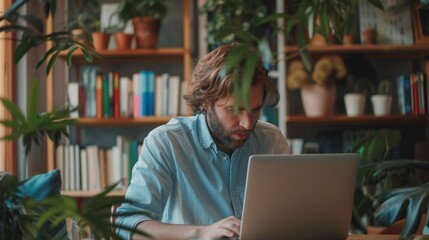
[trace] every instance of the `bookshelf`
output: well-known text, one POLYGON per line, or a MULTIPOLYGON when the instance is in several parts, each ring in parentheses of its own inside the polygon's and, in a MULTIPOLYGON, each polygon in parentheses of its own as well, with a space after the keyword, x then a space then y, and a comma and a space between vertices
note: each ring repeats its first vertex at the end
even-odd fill
MULTIPOLYGON (((331 131, 328 135, 332 133, 332 136, 341 137, 340 132, 345 131, 358 131, 372 130, 384 128, 391 128, 401 130, 402 136, 401 157, 414 158, 414 143, 427 141, 429 121, 427 112, 422 115, 402 115, 399 110, 397 95, 396 77, 402 74, 408 74, 420 71, 428 76, 429 72, 428 64, 429 50, 429 43, 423 43, 414 41, 414 44, 363 44, 357 43, 350 45, 334 44, 330 44, 322 46, 308 46, 307 50, 311 59, 314 61, 322 57, 330 55, 338 55, 344 59, 359 55, 366 59, 374 69, 378 79, 371 79, 376 86, 376 82, 385 79, 389 79, 393 84, 393 94, 392 109, 390 114, 385 116, 374 116, 372 109, 370 98, 367 96, 365 114, 357 117, 348 117, 345 113, 345 108, 344 103, 343 96, 346 92, 345 83, 337 85, 337 93, 334 114, 329 116, 311 117, 305 116, 301 102, 301 96, 300 91, 286 90, 286 113, 284 119, 286 123, 286 130, 288 138, 295 138, 302 139, 306 142, 316 142, 320 140, 321 134, 331 131)), ((283 48, 283 53, 286 59, 286 70, 291 60, 299 58, 299 49, 289 43, 283 48)), ((424 90, 424 94, 427 99, 429 89, 426 84, 424 90)), ((427 107, 429 103, 426 99, 425 103, 427 107)))
MULTIPOLYGON (((168 2, 169 12, 175 16, 169 20, 163 20, 162 27, 166 24, 174 24, 166 28, 174 28, 174 31, 181 31, 174 43, 169 45, 168 42, 171 33, 164 33, 164 40, 162 28, 159 42, 161 42, 156 49, 139 49, 121 50, 111 49, 97 51, 101 55, 101 59, 94 57, 93 63, 87 63, 84 58, 83 53, 79 51, 75 51, 72 57, 73 66, 69 69, 65 68, 67 52, 60 53, 58 63, 54 69, 55 71, 48 76, 47 93, 47 109, 52 110, 53 106, 58 104, 58 95, 66 94, 67 82, 75 81, 81 82, 79 71, 84 66, 101 66, 106 69, 114 68, 119 69, 120 73, 132 77, 132 73, 139 69, 145 69, 151 66, 156 66, 156 74, 160 74, 167 71, 172 67, 174 73, 180 76, 181 81, 189 82, 192 69, 192 50, 191 43, 192 35, 191 31, 192 11, 192 7, 191 0, 183 0, 179 2, 168 2), (58 83, 54 83, 56 78, 65 79, 58 83), (179 12, 177 7, 181 7, 183 11, 179 12), (182 34, 184 39, 179 39, 182 34), (177 21, 179 17, 181 21, 177 21)), ((131 131, 137 128, 143 128, 149 131, 155 127, 166 123, 174 116, 170 115, 168 116, 161 116, 127 117, 115 118, 111 117, 107 118, 80 118, 76 126, 71 129, 76 137, 76 143, 80 144, 81 138, 84 134, 79 133, 84 129, 101 128, 127 129, 131 131)), ((62 194, 78 198, 83 198, 92 196, 100 192, 95 190, 83 191, 63 190, 62 194)), ((47 148, 47 169, 51 170, 57 167, 55 161, 55 150, 53 144, 49 142, 47 148)), ((55 27, 55 21, 59 20, 48 19, 47 24, 49 32, 55 27)), ((110 194, 114 197, 125 195, 125 190, 116 190, 110 194)), ((66 13, 67 9, 65 2, 61 7, 66 13)), ((65 96, 60 98, 62 103, 67 101, 65 96)), ((189 114, 191 110, 187 109, 185 115, 189 114)))

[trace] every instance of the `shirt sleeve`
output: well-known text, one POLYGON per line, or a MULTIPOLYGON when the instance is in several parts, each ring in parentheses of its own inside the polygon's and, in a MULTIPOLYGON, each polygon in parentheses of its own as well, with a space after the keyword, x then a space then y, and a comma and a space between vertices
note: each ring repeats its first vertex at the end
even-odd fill
MULTIPOLYGON (((133 168, 131 181, 125 196, 126 200, 132 201, 132 203, 123 203, 117 210, 117 212, 126 214, 133 213, 132 215, 117 217, 116 223, 133 229, 141 222, 147 220, 152 220, 161 221, 163 211, 173 186, 173 179, 172 172, 167 160, 171 159, 171 155, 167 152, 168 146, 162 131, 155 129, 144 140, 139 158, 133 168), (143 215, 141 212, 145 212, 143 215)), ((129 231, 118 229, 117 231, 118 235, 125 239, 130 239, 131 235, 129 231)))

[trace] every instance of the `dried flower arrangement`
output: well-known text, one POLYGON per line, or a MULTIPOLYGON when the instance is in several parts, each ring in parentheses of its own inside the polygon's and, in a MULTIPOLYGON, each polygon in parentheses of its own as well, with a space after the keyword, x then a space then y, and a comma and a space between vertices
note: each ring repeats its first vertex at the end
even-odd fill
POLYGON ((287 78, 287 87, 292 90, 298 89, 305 85, 314 83, 318 85, 325 86, 330 86, 334 84, 334 79, 340 80, 344 78, 347 73, 347 69, 341 57, 337 55, 332 55, 328 56, 325 56, 319 59, 315 64, 314 69, 311 75, 311 81, 308 73, 305 69, 303 62, 300 60, 295 60, 290 64, 288 73, 287 78))

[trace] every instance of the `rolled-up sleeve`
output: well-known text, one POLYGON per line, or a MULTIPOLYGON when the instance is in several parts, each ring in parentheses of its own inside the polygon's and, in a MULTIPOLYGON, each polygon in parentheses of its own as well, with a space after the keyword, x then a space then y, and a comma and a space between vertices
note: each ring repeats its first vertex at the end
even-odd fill
MULTIPOLYGON (((155 129, 144 140, 139 158, 133 168, 131 182, 124 197, 133 203, 124 203, 117 209, 117 213, 126 213, 128 216, 118 216, 116 220, 117 224, 134 229, 140 222, 147 220, 152 220, 161 221, 164 208, 173 187, 173 174, 167 160, 171 159, 166 150, 168 146, 162 131, 155 129), (144 210, 145 214, 141 213, 144 210)), ((117 230, 118 235, 125 239, 130 239, 132 235, 128 231, 121 229, 117 230)))

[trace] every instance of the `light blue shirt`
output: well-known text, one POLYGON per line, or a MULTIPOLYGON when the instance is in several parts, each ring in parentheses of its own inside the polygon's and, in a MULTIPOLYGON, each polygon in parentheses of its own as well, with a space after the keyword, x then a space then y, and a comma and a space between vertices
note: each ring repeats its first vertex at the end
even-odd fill
MULTIPOLYGON (((178 224, 208 225, 233 215, 241 219, 248 162, 249 156, 253 154, 283 153, 289 153, 289 147, 285 138, 277 127, 271 124, 259 121, 243 146, 235 150, 231 157, 217 149, 208 129, 204 113, 191 117, 175 117, 165 125, 158 127, 149 133, 144 141, 139 159, 133 168, 131 182, 125 197, 139 204, 123 204, 118 208, 118 212, 132 212, 136 210, 146 210, 148 215, 134 215, 117 218, 117 223, 134 228, 141 222, 150 219, 167 223, 178 224)), ((124 231, 117 231, 124 238, 131 238, 129 233, 124 231)))

